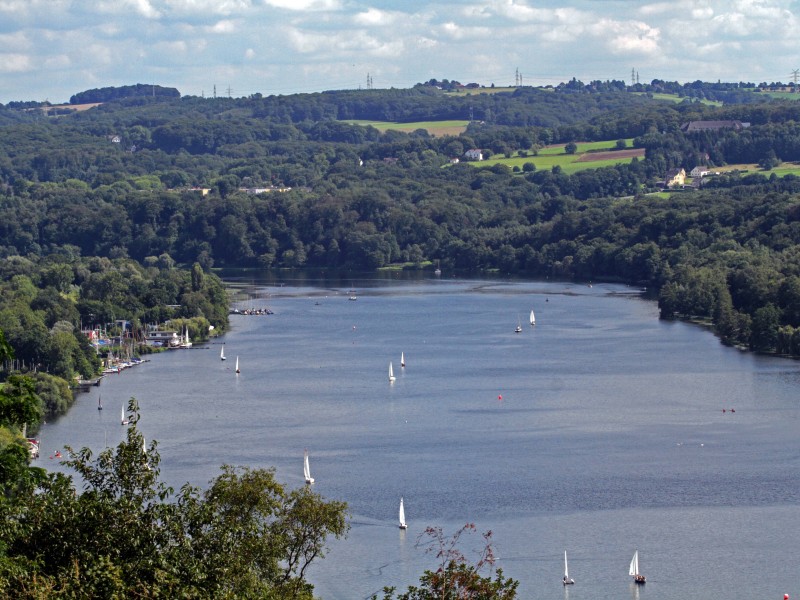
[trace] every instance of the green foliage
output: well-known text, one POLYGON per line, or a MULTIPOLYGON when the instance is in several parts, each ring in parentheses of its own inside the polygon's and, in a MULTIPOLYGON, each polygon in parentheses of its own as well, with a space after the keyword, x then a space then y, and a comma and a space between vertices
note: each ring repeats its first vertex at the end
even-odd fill
POLYGON ((344 503, 324 500, 308 488, 288 491, 274 479, 273 470, 224 468, 221 475, 212 481, 205 493, 186 485, 176 494, 159 480, 159 457, 155 441, 148 448, 136 426, 139 416, 137 402, 132 398, 129 407, 131 421, 126 440, 94 457, 90 449, 67 450, 69 457, 64 463, 78 474, 82 490, 65 474, 51 474, 37 484, 34 480, 13 500, 0 505, 4 525, 0 526, 0 546, 6 550, 0 560, 0 594, 22 598, 57 597, 112 598, 312 598, 312 587, 303 577, 311 562, 323 556, 327 536, 341 537, 347 532, 344 503))
MULTIPOLYGON (((410 586, 406 592, 395 595, 395 588, 385 588, 383 600, 456 600, 468 598, 478 600, 511 600, 515 598, 519 582, 504 576, 501 569, 494 568, 495 558, 491 543, 492 531, 483 534, 484 547, 474 560, 469 560, 458 547, 462 535, 476 532, 475 524, 467 524, 448 538, 440 527, 430 527, 419 537, 426 538, 426 552, 435 553, 438 563, 437 570, 426 570, 420 578, 420 586, 410 586), (490 572, 487 576, 480 573, 485 568, 489 568, 490 572)), ((372 600, 378 600, 376 594, 372 600)))

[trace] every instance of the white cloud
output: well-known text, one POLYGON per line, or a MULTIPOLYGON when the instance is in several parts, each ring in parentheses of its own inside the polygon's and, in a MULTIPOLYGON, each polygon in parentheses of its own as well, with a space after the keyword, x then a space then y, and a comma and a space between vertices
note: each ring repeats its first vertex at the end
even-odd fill
POLYGON ((337 0, 262 0, 265 5, 273 7, 295 11, 334 11, 342 8, 341 3, 337 0))
POLYGON ((0 53, 4 50, 15 51, 26 50, 32 47, 32 43, 24 32, 19 31, 7 34, 0 34, 0 53))
POLYGON ((377 85, 408 85, 434 77, 503 84, 513 81, 515 65, 525 70, 527 83, 556 83, 575 76, 582 80, 625 78, 633 65, 646 79, 782 80, 800 63, 800 46, 796 42, 800 11, 796 0, 685 0, 667 1, 511 0, 251 0, 0 0, 0 66, 7 100, 70 95, 88 87, 157 80, 191 94, 210 90, 213 83, 229 83, 233 89, 259 85, 247 94, 283 86, 282 93, 361 85, 369 71, 377 85))
POLYGON ((374 8, 369 8, 368 10, 356 14, 353 19, 356 24, 370 27, 385 26, 391 25, 396 22, 399 15, 399 13, 394 13, 374 8))
POLYGON ((98 12, 106 14, 129 14, 132 9, 134 13, 149 19, 155 19, 161 16, 162 13, 156 8, 150 0, 98 0, 95 8, 98 12))
POLYGON ((22 73, 32 68, 32 61, 30 56, 22 54, 3 53, 5 54, 0 54, 0 72, 7 73, 22 73))
POLYGON ((236 22, 229 20, 222 20, 206 28, 206 31, 210 33, 223 34, 234 33, 237 29, 236 22))

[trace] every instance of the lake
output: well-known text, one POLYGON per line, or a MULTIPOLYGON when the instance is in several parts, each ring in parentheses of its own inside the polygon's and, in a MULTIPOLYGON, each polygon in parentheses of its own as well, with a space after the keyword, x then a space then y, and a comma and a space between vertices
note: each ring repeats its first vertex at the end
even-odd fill
MULTIPOLYGON (((426 526, 441 526, 449 534, 470 521, 481 531, 492 530, 499 568, 520 582, 520 599, 651 599, 721 598, 739 600, 800 595, 797 536, 800 529, 800 362, 745 353, 722 345, 709 331, 684 323, 659 321, 656 303, 626 286, 490 279, 374 277, 344 282, 307 279, 247 283, 261 298, 242 303, 268 306, 275 315, 231 317, 231 332, 207 345, 152 356, 150 362, 105 378, 100 386, 80 396, 68 415, 42 427, 42 467, 59 468, 48 456, 65 445, 100 450, 123 439, 119 407, 133 395, 139 400, 145 439, 158 441, 163 479, 176 488, 186 482, 203 486, 226 464, 276 468, 277 479, 289 486, 303 486, 302 456, 307 447, 317 493, 349 503, 352 527, 346 540, 331 541, 327 557, 313 564, 307 576, 323 599, 366 599, 389 584, 404 589, 437 563, 418 543, 426 526), (647 585, 633 585, 627 567, 636 549, 647 585), (563 551, 567 550, 575 586, 562 587, 563 551), (403 496, 409 530, 397 528, 398 504, 403 496), (527 324, 531 308, 536 312, 536 327, 527 324), (397 381, 387 381, 390 361, 397 381), (96 411, 99 393, 107 410, 96 411), (237 355, 242 374, 233 373, 237 355), (219 360, 222 342, 228 361, 219 360), (358 300, 347 300, 353 286, 358 300)), ((481 547, 480 535, 464 537, 464 553, 481 547)))

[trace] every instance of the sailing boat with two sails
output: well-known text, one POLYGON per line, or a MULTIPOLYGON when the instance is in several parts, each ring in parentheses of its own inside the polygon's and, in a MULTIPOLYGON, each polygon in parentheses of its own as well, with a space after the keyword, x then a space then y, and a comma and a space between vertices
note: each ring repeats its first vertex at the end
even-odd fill
POLYGON ((535 318, 534 310, 532 309, 531 309, 529 318, 530 324, 531 326, 535 326, 536 323, 535 318))

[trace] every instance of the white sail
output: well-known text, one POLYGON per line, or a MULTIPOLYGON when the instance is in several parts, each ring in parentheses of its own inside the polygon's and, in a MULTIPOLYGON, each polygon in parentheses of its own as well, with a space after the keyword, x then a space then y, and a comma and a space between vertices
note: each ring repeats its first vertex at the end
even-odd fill
POLYGON ((638 574, 639 570, 638 563, 638 549, 634 554, 632 559, 630 563, 629 571, 629 575, 634 577, 638 574))
POLYGON ((129 422, 127 418, 126 417, 124 403, 121 408, 121 423, 123 426, 128 424, 129 422))
POLYGON ((314 480, 310 474, 310 469, 308 453, 307 448, 304 452, 304 479, 307 484, 313 484, 314 480))
POLYGON ((530 313, 530 318, 529 316, 530 322, 531 326, 535 325, 535 317, 533 309, 532 309, 530 313))
POLYGON ((226 360, 226 358, 224 354, 224 346, 222 346, 221 349, 220 357, 222 361, 226 360))
POLYGON ((396 379, 393 373, 393 367, 391 361, 389 364, 389 381, 392 382, 396 379))
POLYGON ((568 566, 567 557, 567 553, 565 549, 564 556, 564 581, 569 580, 568 566))
POLYGON ((403 501, 402 496, 400 500, 399 515, 399 529, 407 529, 407 526, 405 518, 404 506, 403 501))
POLYGON ((404 354, 405 353, 401 352, 401 364, 400 362, 401 368, 403 368, 405 367, 405 363, 404 354))
POLYGON ((239 364, 239 358, 237 355, 236 359, 235 370, 236 374, 238 374, 240 373, 239 364))

